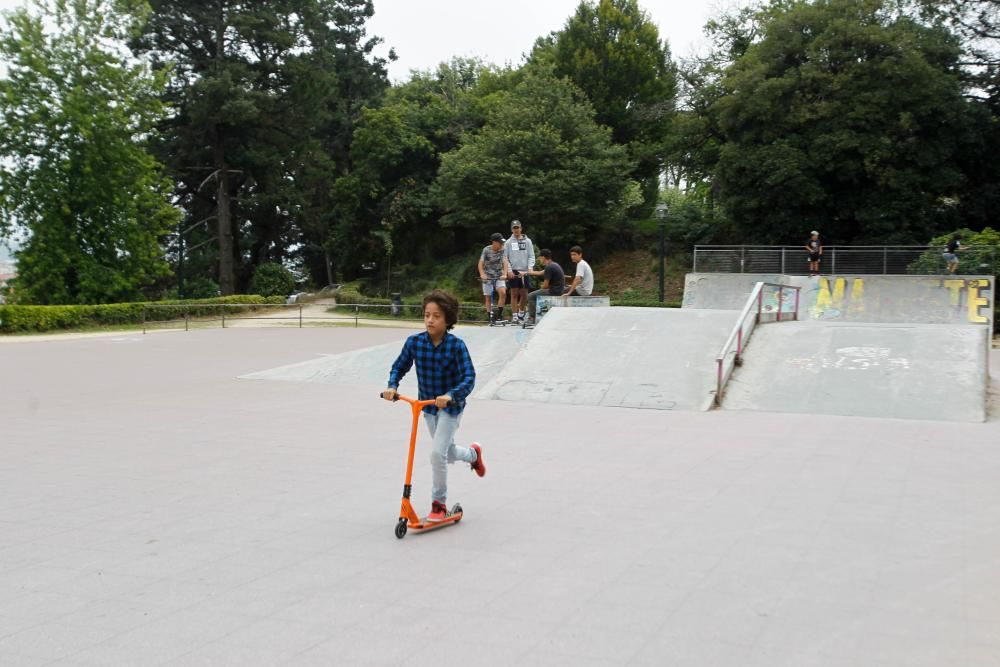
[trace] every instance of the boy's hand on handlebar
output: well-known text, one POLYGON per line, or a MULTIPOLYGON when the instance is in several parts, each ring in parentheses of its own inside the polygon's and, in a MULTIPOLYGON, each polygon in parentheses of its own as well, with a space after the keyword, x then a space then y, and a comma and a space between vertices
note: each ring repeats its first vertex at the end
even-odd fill
POLYGON ((384 390, 381 395, 383 399, 390 401, 396 400, 398 393, 395 389, 391 388, 387 388, 389 389, 384 390))
POLYGON ((435 406, 438 408, 447 408, 452 401, 452 397, 446 394, 441 396, 436 397, 435 402, 435 406))

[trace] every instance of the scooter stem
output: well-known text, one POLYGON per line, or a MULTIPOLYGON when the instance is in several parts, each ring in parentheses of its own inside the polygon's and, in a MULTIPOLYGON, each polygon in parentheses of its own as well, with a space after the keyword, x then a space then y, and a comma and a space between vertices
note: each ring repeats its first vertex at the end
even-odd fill
POLYGON ((436 404, 434 400, 418 400, 403 395, 397 394, 397 400, 401 400, 410 404, 412 416, 411 432, 410 437, 408 459, 405 480, 405 486, 409 487, 411 484, 417 434, 419 426, 419 417, 422 410, 425 406, 436 404))

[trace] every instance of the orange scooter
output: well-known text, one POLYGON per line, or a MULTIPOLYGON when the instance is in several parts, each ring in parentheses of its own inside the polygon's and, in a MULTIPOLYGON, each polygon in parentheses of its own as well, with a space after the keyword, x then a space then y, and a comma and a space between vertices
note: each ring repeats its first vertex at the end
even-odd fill
POLYGON ((417 400, 397 393, 394 400, 401 400, 410 404, 412 415, 412 426, 410 438, 408 459, 400 513, 395 529, 396 538, 402 539, 410 529, 415 532, 423 532, 458 523, 462 519, 463 511, 460 504, 456 503, 442 521, 432 522, 420 518, 412 506, 410 498, 412 488, 411 482, 417 433, 420 413, 425 406, 434 404, 435 400, 417 400))

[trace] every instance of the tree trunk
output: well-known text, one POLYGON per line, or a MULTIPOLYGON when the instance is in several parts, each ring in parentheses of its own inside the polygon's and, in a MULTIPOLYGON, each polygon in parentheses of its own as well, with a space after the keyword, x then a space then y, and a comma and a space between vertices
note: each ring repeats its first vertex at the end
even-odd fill
MULTIPOLYGON (((235 294, 234 248, 229 194, 228 189, 228 173, 225 157, 224 132, 216 125, 214 153, 217 185, 217 213, 219 256, 219 288, 222 296, 235 294)), ((219 2, 219 20, 216 29, 216 65, 220 70, 224 55, 225 15, 225 2, 219 2)))
POLYGON ((226 296, 235 294, 234 244, 228 187, 227 170, 221 136, 218 136, 215 151, 216 155, 215 166, 217 170, 216 177, 218 186, 217 193, 217 213, 219 256, 219 286, 221 295, 226 296))

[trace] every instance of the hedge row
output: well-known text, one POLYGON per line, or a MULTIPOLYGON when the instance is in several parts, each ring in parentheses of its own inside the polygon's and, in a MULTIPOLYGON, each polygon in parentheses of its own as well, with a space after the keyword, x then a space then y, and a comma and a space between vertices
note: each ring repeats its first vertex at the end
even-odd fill
MULTIPOLYGON (((235 295, 233 296, 194 300, 85 305, 28 306, 20 305, 0 305, 0 333, 42 332, 92 327, 140 324, 143 320, 144 308, 147 321, 160 321, 177 319, 183 316, 184 310, 175 306, 192 305, 211 305, 220 304, 256 306, 284 303, 284 297, 263 297, 255 295, 235 295)), ((191 311, 192 315, 212 309, 197 308, 191 311)))

